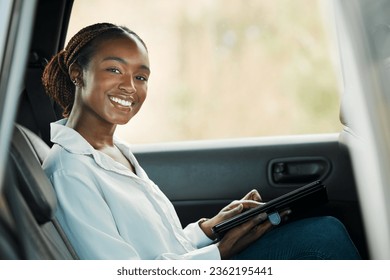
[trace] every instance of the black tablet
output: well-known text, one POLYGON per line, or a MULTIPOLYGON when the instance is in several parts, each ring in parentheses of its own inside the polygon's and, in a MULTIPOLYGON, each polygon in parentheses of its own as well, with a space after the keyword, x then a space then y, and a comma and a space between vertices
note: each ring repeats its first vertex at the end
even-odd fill
POLYGON ((237 226, 249 220, 259 214, 264 212, 269 214, 286 209, 290 209, 294 212, 300 211, 320 204, 326 203, 328 199, 326 187, 320 180, 317 180, 285 194, 257 207, 253 208, 220 223, 216 225, 212 228, 214 234, 220 239, 224 234, 226 232, 232 228, 237 226))

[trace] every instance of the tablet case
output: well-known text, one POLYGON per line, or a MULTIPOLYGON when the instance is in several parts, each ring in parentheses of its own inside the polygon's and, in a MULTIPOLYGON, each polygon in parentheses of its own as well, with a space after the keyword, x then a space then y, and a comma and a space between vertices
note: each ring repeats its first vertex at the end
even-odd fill
POLYGON ((249 220, 259 214, 264 212, 270 215, 273 213, 289 208, 295 213, 327 202, 328 198, 327 194, 326 187, 320 180, 317 180, 274 199, 259 206, 246 211, 236 216, 222 222, 216 225, 212 228, 212 230, 219 240, 227 231, 249 220))

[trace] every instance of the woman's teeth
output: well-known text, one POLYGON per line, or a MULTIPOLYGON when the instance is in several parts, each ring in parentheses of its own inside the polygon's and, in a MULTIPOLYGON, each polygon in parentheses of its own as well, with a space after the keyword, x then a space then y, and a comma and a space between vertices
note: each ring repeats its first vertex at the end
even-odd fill
POLYGON ((111 100, 123 106, 130 107, 133 103, 130 101, 125 100, 117 98, 118 97, 110 97, 110 101, 111 100))

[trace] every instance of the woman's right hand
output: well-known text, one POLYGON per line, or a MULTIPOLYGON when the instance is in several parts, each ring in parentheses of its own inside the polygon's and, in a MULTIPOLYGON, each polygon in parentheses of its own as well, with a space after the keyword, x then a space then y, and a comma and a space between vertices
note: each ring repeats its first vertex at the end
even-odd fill
MULTIPOLYGON (((247 222, 228 231, 223 237, 217 244, 222 259, 229 259, 233 256, 245 249, 251 244, 271 229, 273 226, 268 219, 268 215, 266 213, 262 213, 247 222)), ((292 211, 287 210, 279 213, 283 221, 287 216, 292 211)))

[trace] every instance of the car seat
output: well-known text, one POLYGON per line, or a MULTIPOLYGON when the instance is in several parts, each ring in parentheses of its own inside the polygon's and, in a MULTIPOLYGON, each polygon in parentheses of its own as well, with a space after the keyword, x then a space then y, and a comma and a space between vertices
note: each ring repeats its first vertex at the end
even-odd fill
POLYGON ((4 191, 0 200, 0 233, 2 237, 0 244, 0 257, 8 259, 78 259, 78 257, 57 221, 54 215, 57 205, 55 192, 41 165, 50 148, 36 135, 27 129, 19 125, 15 125, 9 157, 9 161, 4 191))

